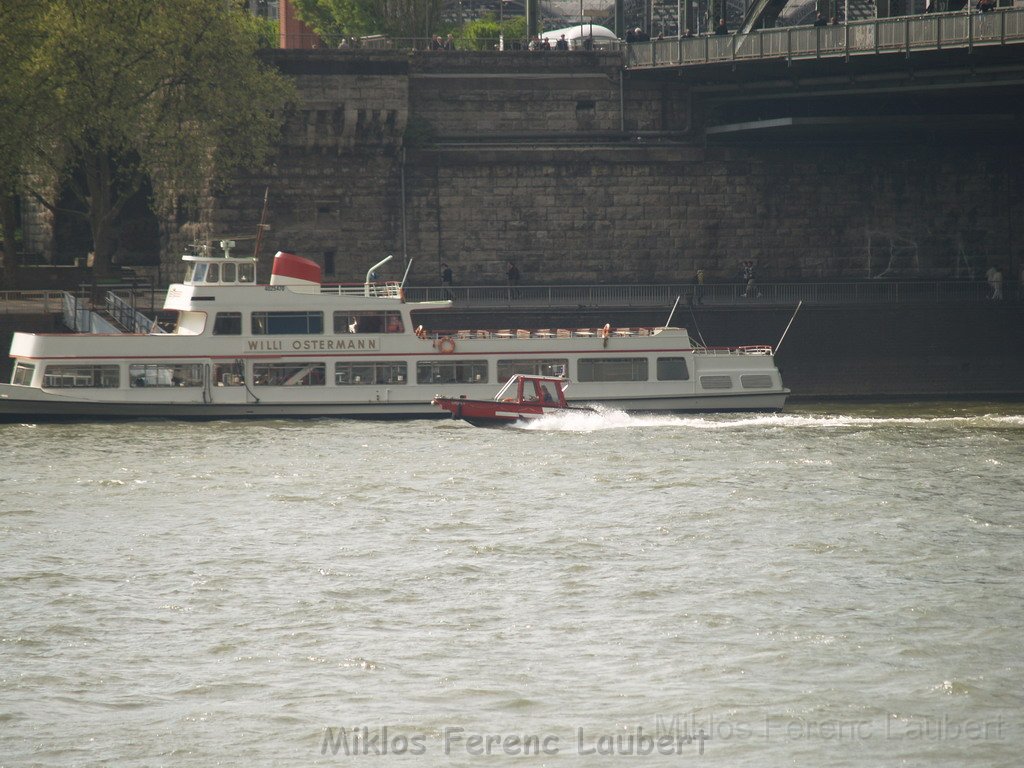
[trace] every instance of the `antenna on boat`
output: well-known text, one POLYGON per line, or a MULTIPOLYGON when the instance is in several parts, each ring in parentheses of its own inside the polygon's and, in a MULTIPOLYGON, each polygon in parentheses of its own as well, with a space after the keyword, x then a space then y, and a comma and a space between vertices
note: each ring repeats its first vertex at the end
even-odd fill
POLYGON ((400 284, 400 288, 404 288, 407 278, 413 262, 410 258, 407 263, 406 269, 400 284))
POLYGON ((676 299, 672 309, 662 329, 666 329, 670 327, 670 324, 676 310, 682 297, 677 295, 677 299, 676 299))
POLYGON ((779 341, 775 347, 774 354, 777 354, 780 347, 802 305, 802 300, 800 300, 797 305, 779 341))
POLYGON ((258 259, 262 245, 264 232, 267 228, 266 219, 268 211, 269 191, 269 186, 265 190, 263 205, 259 224, 257 230, 254 247, 253 258, 258 259))
POLYGON ((689 308, 691 316, 697 335, 698 340, 703 347, 707 347, 708 346, 702 335, 696 316, 693 309, 692 304, 689 308))
POLYGON ((371 267, 366 274, 366 277, 364 283, 364 296, 370 296, 370 288, 371 276, 381 266, 389 261, 393 258, 393 254, 389 254, 387 257, 371 267))

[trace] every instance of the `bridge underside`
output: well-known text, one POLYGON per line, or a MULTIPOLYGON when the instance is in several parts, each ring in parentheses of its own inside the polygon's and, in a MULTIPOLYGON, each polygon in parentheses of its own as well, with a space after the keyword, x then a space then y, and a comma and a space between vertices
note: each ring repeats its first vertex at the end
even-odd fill
POLYGON ((790 61, 779 60, 687 67, 675 71, 675 79, 685 82, 695 101, 694 130, 702 130, 708 142, 762 141, 835 141, 891 139, 923 140, 930 136, 993 138, 1020 143, 1019 126, 1024 116, 1024 62, 1015 46, 921 53, 910 58, 900 55, 824 60, 790 61))

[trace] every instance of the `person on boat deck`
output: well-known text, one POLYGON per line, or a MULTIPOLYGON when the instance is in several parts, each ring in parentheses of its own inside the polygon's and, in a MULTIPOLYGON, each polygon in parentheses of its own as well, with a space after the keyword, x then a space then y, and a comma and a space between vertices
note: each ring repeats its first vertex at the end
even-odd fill
POLYGON ((545 403, 551 403, 555 402, 554 396, 552 394, 549 388, 545 385, 546 386, 542 386, 542 398, 545 403))

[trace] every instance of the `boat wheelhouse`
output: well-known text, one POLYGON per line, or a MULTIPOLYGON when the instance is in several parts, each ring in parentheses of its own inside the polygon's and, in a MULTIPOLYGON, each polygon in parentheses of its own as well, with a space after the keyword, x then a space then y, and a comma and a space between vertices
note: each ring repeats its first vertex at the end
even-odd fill
POLYGON ((362 284, 322 284, 319 264, 286 252, 276 254, 269 284, 257 283, 256 258, 231 256, 226 248, 223 256, 204 249, 185 255, 186 277, 167 291, 163 309, 177 318, 169 332, 155 326, 146 334, 104 333, 14 334, 10 352, 15 364, 10 384, 0 384, 0 419, 10 421, 83 418, 378 417, 431 417, 439 414, 431 399, 446 392, 484 399, 515 374, 572 378, 572 402, 594 402, 633 411, 781 410, 787 396, 769 346, 711 348, 694 345, 685 328, 595 328, 423 330, 444 327, 443 314, 453 302, 406 302, 400 282, 370 280, 376 264, 362 284))
POLYGON ((562 413, 593 413, 595 409, 585 406, 570 406, 564 394, 569 382, 560 377, 548 377, 517 374, 508 380, 492 400, 474 400, 462 395, 458 397, 438 397, 433 400, 434 405, 450 413, 452 418, 466 421, 476 426, 489 426, 513 424, 537 419, 547 415, 562 413))

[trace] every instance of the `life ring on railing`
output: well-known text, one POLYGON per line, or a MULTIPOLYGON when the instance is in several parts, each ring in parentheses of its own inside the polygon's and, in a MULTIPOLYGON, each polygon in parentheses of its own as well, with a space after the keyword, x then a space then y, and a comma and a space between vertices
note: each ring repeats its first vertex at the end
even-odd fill
POLYGON ((449 354, 454 353, 456 346, 455 341, 450 337, 446 336, 439 339, 436 346, 439 353, 444 354, 449 354))
POLYGON ((601 338, 605 339, 609 338, 611 329, 610 324, 606 323, 601 330, 601 338))

